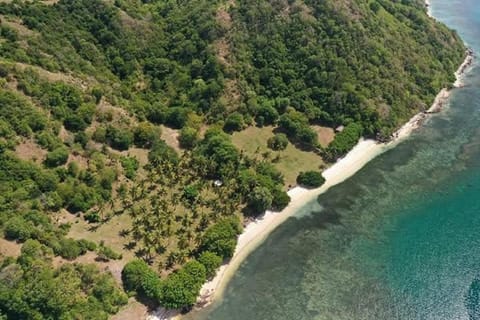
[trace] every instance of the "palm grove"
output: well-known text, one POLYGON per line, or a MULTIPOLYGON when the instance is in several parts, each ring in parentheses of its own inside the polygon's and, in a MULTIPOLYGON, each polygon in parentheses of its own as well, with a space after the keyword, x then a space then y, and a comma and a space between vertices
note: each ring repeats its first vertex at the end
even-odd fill
MULTIPOLYGON (((15 257, 0 257, 0 319, 107 318, 128 302, 128 293, 149 304, 188 310, 195 302, 202 283, 214 275, 218 266, 232 256, 244 217, 254 217, 267 209, 282 210, 289 202, 282 175, 267 157, 252 157, 233 145, 230 134, 252 126, 274 126, 276 135, 266 143, 273 150, 283 150, 290 143, 303 150, 312 151, 331 161, 347 153, 362 135, 386 139, 404 121, 430 104, 438 91, 453 82, 453 72, 464 57, 464 47, 456 34, 426 16, 422 1, 353 0, 345 1, 276 0, 198 1, 139 1, 61 0, 57 3, 17 0, 0 3, 0 227, 6 240, 22 245, 15 257), (91 229, 99 228, 116 217, 128 217, 129 225, 117 235, 125 245, 121 253, 103 243, 70 236, 73 223, 59 219, 65 210, 89 223, 91 229), (94 255, 96 262, 125 261, 121 277, 123 289, 111 273, 101 271, 94 265, 82 263, 77 259, 94 255), (327 147, 321 147, 311 126, 345 127, 327 147), (161 125, 177 131, 180 151, 161 139, 161 125), (147 155, 143 162, 128 152, 134 149, 147 155), (131 254, 137 257, 127 262, 123 254, 131 254)), ((324 182, 319 172, 304 172, 298 177, 298 183, 316 187, 324 182)))

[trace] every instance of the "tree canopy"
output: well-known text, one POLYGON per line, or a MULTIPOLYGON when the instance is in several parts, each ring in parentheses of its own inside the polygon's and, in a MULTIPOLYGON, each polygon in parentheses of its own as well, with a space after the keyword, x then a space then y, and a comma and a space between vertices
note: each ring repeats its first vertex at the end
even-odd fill
POLYGON ((21 255, 15 260, 2 264, 0 271, 3 279, 10 279, 0 281, 0 313, 5 315, 9 319, 50 319, 75 318, 81 314, 83 319, 108 319, 110 314, 115 314, 121 306, 127 304, 127 296, 120 289, 111 275, 102 273, 93 265, 67 264, 55 269, 51 264, 52 250, 35 240, 29 240, 23 245, 21 255))

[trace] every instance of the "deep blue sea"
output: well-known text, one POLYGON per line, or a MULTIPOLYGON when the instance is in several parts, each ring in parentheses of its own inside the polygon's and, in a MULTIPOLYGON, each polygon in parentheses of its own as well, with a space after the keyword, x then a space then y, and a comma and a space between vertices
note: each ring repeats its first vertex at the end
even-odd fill
MULTIPOLYGON (((372 161, 357 174, 346 182, 333 188, 305 207, 281 226, 255 251, 245 261, 229 284, 224 298, 209 309, 192 315, 196 319, 227 320, 424 320, 480 320, 480 67, 474 66, 465 79, 466 86, 453 91, 448 107, 442 113, 432 117, 406 141, 372 161)), ((480 0, 432 0, 432 10, 435 17, 458 31, 462 37, 476 52, 480 52, 480 0)))

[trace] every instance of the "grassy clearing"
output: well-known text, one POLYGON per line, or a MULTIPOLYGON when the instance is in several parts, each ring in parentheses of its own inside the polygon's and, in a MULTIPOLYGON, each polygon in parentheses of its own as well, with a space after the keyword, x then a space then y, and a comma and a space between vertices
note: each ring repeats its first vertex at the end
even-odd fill
POLYGON ((121 271, 126 263, 135 257, 134 252, 125 248, 125 245, 129 240, 121 236, 121 231, 131 228, 131 219, 129 215, 125 214, 114 216, 107 222, 99 225, 89 224, 81 217, 76 216, 63 210, 60 220, 62 222, 68 222, 72 225, 67 237, 75 239, 85 239, 96 242, 98 245, 103 241, 105 245, 117 252, 122 254, 122 259, 118 260, 100 261, 97 260, 97 253, 89 252, 79 257, 72 261, 66 260, 59 257, 55 257, 53 262, 56 267, 64 264, 73 262, 87 264, 96 264, 103 270, 111 272, 116 280, 121 284, 121 271))
POLYGON ((273 131, 273 127, 269 126, 261 128, 255 127, 250 127, 243 131, 234 133, 232 139, 233 143, 241 150, 245 152, 250 156, 260 158, 267 154, 279 171, 284 175, 285 183, 287 186, 296 184, 296 178, 299 172, 310 170, 320 170, 325 164, 322 158, 313 152, 308 152, 300 150, 291 144, 289 144, 286 150, 277 152, 272 150, 267 147, 267 140, 274 135, 273 131), (278 161, 273 161, 276 157, 280 157, 278 161))
MULTIPOLYGON (((131 224, 131 220, 130 216, 126 214, 113 216, 107 223, 99 224, 97 229, 91 227, 95 225, 88 224, 83 218, 74 218, 74 222, 71 224, 71 228, 68 236, 77 239, 87 239, 99 243, 103 240, 106 246, 110 247, 114 250, 122 253, 124 257, 133 258, 134 256, 133 251, 125 250, 124 246, 127 241, 119 234, 124 230, 130 228, 131 224)), ((64 213, 68 215, 75 217, 69 213, 64 213)))

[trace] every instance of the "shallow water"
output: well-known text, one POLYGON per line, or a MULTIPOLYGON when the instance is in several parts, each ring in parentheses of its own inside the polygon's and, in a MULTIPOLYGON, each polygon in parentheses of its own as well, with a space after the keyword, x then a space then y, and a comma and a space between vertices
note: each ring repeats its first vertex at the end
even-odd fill
MULTIPOLYGON (((448 108, 442 113, 433 117, 408 140, 374 160, 351 179, 320 196, 318 200, 308 204, 295 216, 278 228, 242 265, 228 286, 224 299, 203 312, 192 314, 193 319, 231 320, 270 319, 280 320, 287 319, 381 320, 390 319, 480 320, 480 272, 480 68, 476 65, 465 79, 466 87, 454 90, 448 108)), ((458 30, 463 38, 476 52, 480 52, 480 1, 474 0, 460 1, 432 0, 432 12, 435 17, 458 30)))

